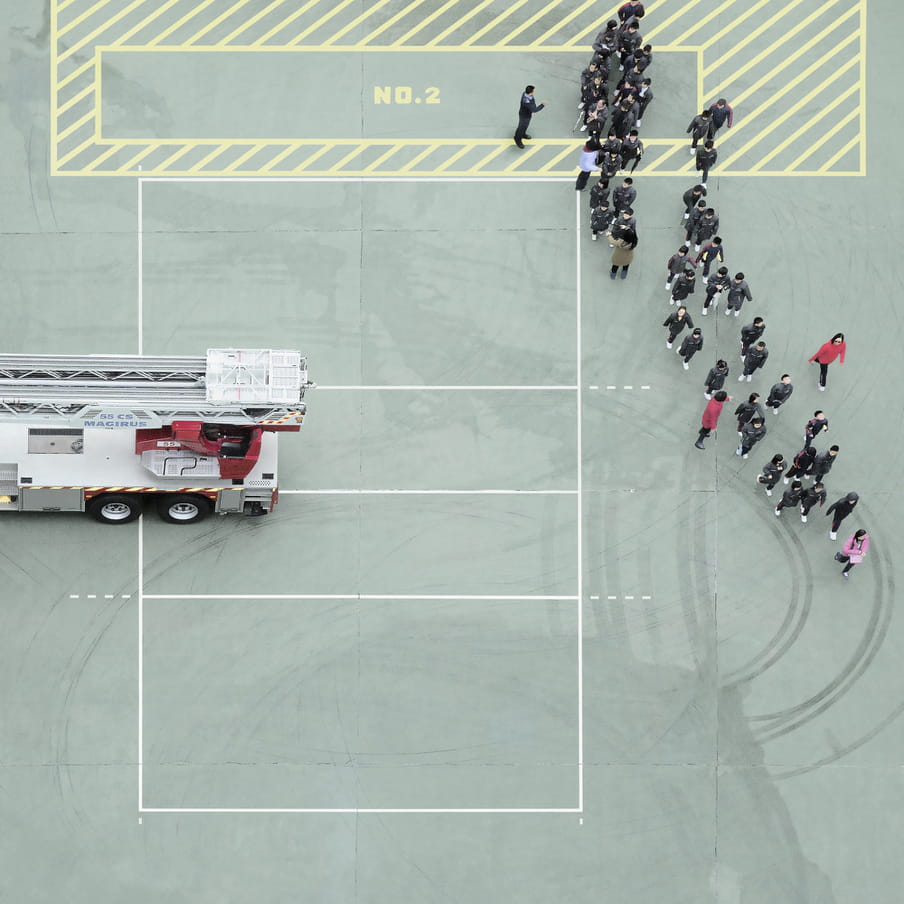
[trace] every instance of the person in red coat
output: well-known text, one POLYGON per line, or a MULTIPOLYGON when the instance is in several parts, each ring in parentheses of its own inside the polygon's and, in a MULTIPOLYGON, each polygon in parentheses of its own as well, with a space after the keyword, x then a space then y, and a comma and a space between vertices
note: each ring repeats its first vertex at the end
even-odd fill
POLYGON ((828 342, 824 343, 812 357, 808 359, 810 363, 817 362, 821 368, 818 383, 820 391, 825 391, 828 365, 833 362, 840 356, 840 364, 844 364, 846 345, 843 333, 836 333, 828 342))
POLYGON ((723 406, 726 401, 731 401, 731 397, 723 390, 720 390, 715 393, 707 405, 702 416, 702 426, 699 432, 698 438, 694 445, 699 449, 704 449, 703 440, 710 435, 711 431, 716 429, 718 421, 722 411, 723 406))

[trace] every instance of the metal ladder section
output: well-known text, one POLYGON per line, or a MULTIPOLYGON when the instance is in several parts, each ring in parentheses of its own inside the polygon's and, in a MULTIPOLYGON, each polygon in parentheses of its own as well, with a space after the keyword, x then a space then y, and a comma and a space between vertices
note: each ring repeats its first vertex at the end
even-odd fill
POLYGON ((314 385, 307 378, 306 360, 296 351, 260 349, 210 349, 206 357, 161 356, 53 355, 0 355, 0 422, 25 419, 97 426, 98 417, 127 416, 157 426, 181 419, 238 424, 300 423, 306 408, 302 400, 306 389, 314 385))

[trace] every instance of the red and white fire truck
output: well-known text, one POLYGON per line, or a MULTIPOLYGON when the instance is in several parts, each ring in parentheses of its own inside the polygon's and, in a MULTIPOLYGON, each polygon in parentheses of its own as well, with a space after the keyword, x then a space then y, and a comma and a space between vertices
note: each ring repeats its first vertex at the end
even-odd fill
POLYGON ((299 430, 305 413, 304 392, 309 386, 306 361, 297 351, 258 349, 211 349, 205 357, 0 355, 0 511, 86 511, 104 524, 121 524, 136 520, 149 500, 164 521, 179 524, 194 523, 211 513, 267 514, 277 503, 277 434, 299 430))

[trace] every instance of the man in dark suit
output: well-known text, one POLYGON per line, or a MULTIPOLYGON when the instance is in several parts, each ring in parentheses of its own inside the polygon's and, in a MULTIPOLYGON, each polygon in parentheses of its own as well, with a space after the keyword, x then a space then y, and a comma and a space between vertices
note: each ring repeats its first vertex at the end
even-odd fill
POLYGON ((532 137, 526 133, 533 114, 540 111, 545 107, 545 103, 537 104, 534 98, 535 87, 532 85, 527 85, 521 99, 519 111, 519 121, 517 129, 514 136, 514 142, 520 148, 524 149, 523 140, 532 137))

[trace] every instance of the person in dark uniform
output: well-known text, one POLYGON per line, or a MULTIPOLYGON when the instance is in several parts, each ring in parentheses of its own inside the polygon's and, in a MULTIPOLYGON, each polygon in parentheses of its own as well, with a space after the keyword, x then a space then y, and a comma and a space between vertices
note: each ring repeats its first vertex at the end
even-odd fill
POLYGON ((843 520, 850 515, 856 506, 859 500, 859 495, 855 492, 850 492, 843 497, 837 500, 826 510, 825 515, 833 515, 833 518, 829 534, 829 538, 834 541, 837 537, 837 532, 843 520))
POLYGON ((807 523, 807 517, 810 510, 818 503, 819 507, 822 508, 826 500, 826 491, 824 486, 821 482, 817 482, 811 487, 803 491, 800 501, 800 515, 802 523, 807 523))
POLYGON ((532 137, 526 133, 533 114, 543 109, 547 105, 544 103, 537 104, 534 98, 535 85, 527 85, 521 99, 519 111, 519 120, 517 129, 514 136, 514 142, 520 148, 524 149, 523 140, 532 137))

